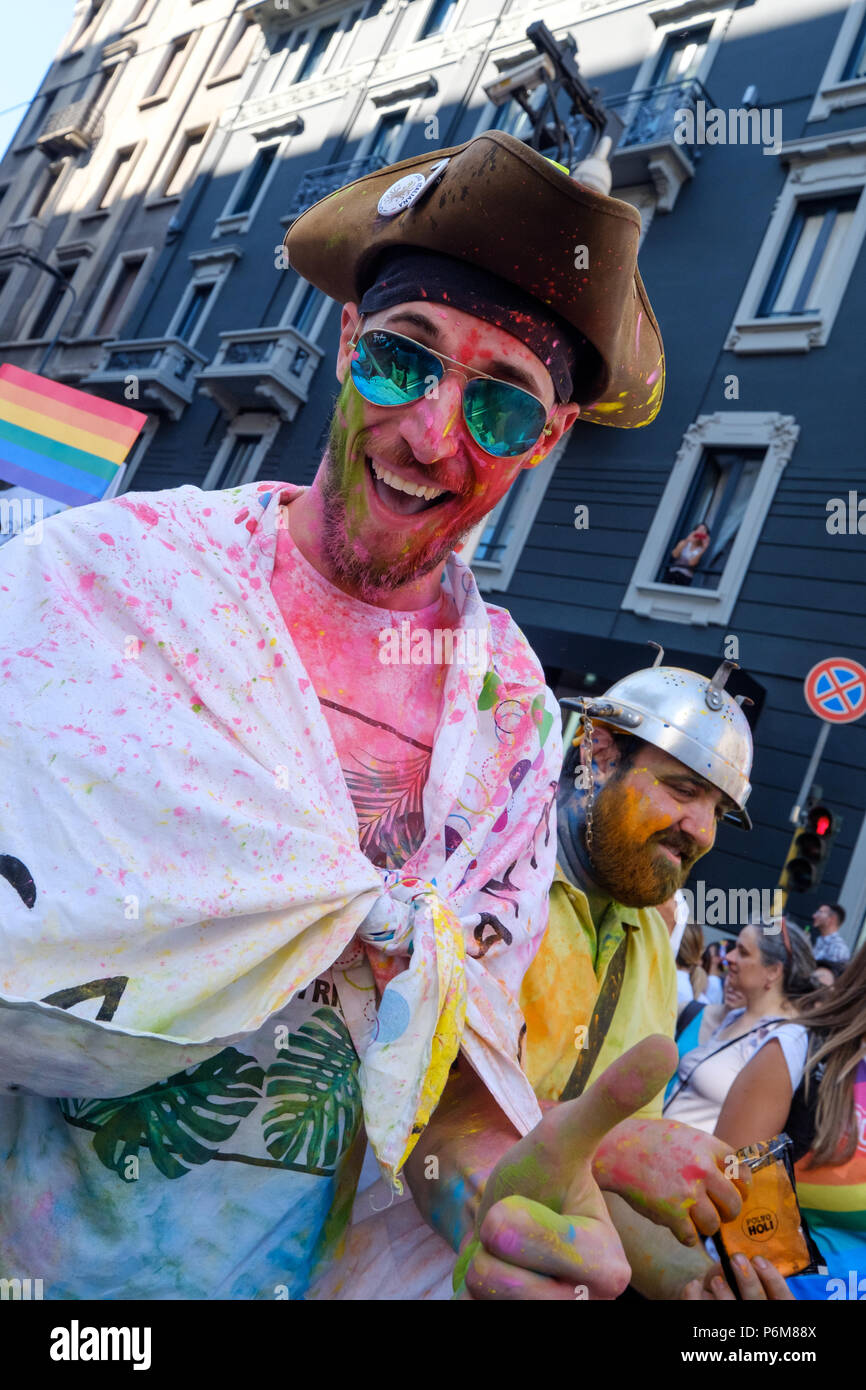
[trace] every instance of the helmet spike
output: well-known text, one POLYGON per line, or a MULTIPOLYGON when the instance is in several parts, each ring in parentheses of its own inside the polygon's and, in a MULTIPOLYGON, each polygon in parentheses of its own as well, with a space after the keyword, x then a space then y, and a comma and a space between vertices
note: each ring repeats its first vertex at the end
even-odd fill
POLYGON ((725 659, 719 666, 710 681, 706 694, 706 703, 711 710, 717 710, 721 708, 723 703, 723 690, 732 671, 739 669, 739 663, 725 659))
POLYGON ((664 648, 659 643, 650 640, 647 644, 656 648, 656 656, 652 664, 653 669, 661 665, 664 658, 664 648))

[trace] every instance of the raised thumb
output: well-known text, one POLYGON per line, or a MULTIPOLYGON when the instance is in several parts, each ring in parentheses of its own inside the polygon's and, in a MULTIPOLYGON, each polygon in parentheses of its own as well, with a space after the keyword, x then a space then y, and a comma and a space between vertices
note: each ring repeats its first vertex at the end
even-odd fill
POLYGON ((601 1140, 611 1129, 650 1102, 665 1085, 677 1064, 678 1053, 674 1041, 662 1035, 650 1035, 616 1060, 580 1098, 551 1107, 537 1126, 503 1156, 488 1180, 480 1213, 482 1217, 493 1203, 513 1194, 528 1197, 560 1211, 568 1210, 568 1193, 579 1190, 588 1178, 592 1159, 601 1140))

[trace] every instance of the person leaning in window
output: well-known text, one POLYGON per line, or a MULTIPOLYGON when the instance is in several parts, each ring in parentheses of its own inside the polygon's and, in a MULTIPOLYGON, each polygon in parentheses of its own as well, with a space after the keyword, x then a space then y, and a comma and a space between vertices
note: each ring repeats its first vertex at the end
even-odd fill
POLYGON ((686 537, 678 542, 670 554, 672 562, 667 569, 664 582, 682 586, 692 585, 695 570, 710 544, 710 530, 705 524, 701 523, 686 537))

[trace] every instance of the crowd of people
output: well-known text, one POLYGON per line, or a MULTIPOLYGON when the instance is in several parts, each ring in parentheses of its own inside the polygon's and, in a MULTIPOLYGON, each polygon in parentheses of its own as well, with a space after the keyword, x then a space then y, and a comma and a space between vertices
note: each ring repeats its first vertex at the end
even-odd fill
POLYGON ((866 1186, 866 944, 853 957, 839 930, 845 915, 840 905, 823 904, 814 912, 812 939, 787 917, 743 927, 737 938, 710 942, 701 952, 702 930, 691 922, 686 927, 677 957, 680 1003, 677 1028, 680 1062, 666 1093, 664 1114, 721 1137, 733 1151, 783 1132, 791 1137, 800 1205, 828 1272, 789 1278, 788 1289, 800 1298, 826 1297, 829 1288, 849 1298, 853 1270, 855 1288, 866 1271, 866 1217, 862 1195, 866 1186))

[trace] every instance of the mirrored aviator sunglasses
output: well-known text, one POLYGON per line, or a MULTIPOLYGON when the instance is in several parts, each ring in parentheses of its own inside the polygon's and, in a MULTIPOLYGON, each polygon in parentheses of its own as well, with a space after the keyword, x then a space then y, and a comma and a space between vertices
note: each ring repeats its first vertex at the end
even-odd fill
MULTIPOLYGON (((373 405, 389 407, 405 406, 419 400, 444 378, 447 362, 467 374, 473 370, 452 359, 440 355, 409 338, 386 330, 371 329, 359 335, 350 363, 352 381, 362 397, 373 405)), ((481 449, 495 457, 515 457, 527 452, 535 445, 543 432, 548 433, 546 408, 538 398, 519 387, 492 377, 473 375, 464 386, 462 398, 464 419, 470 434, 481 449)))

